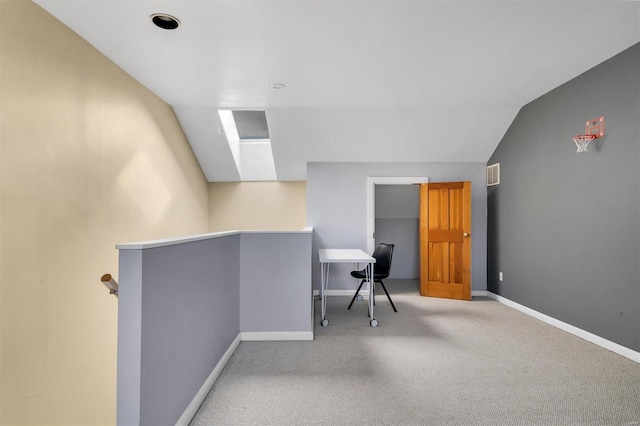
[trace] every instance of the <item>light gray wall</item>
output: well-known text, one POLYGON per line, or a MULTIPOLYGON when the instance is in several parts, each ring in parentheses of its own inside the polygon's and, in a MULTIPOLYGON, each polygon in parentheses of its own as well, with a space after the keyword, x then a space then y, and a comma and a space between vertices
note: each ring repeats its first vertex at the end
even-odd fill
POLYGON ((143 250, 142 301, 141 413, 140 424, 147 425, 175 424, 221 358, 239 333, 239 302, 240 234, 230 236, 143 250))
POLYGON ((142 294, 142 252, 138 250, 120 250, 119 255, 119 279, 117 373, 117 425, 140 425, 141 371, 142 294))
MULTIPOLYGON (((472 254, 472 290, 486 290, 486 163, 308 163, 307 168, 307 224, 313 226, 316 234, 314 240, 313 253, 314 289, 320 289, 320 272, 317 249, 322 248, 357 248, 367 251, 367 177, 428 177, 430 182, 472 181, 472 225, 473 231, 472 254)), ((358 283, 349 276, 351 266, 335 264, 331 266, 330 289, 356 289, 358 283)))
POLYGON ((535 310, 637 351, 640 346, 640 143, 640 44, 631 48, 590 70, 523 107, 488 163, 500 162, 501 184, 488 190, 489 225, 488 230, 488 286, 489 290, 535 310), (592 142, 587 153, 577 154, 572 135, 583 132, 585 121, 600 116, 606 117, 606 136, 592 142), (498 271, 504 272, 504 282, 498 282, 498 271))
POLYGON ((375 243, 394 243, 392 266, 389 277, 393 279, 419 279, 419 215, 420 187, 416 185, 375 185, 375 243))
POLYGON ((420 193, 420 186, 416 185, 375 185, 375 219, 415 219, 419 218, 420 193))
POLYGON ((241 233, 240 297, 240 332, 267 331, 313 331, 310 312, 312 312, 311 263, 312 233, 241 233))
POLYGON ((118 324, 118 345, 117 424, 122 425, 162 425, 175 424, 241 331, 262 332, 312 332, 311 250, 313 235, 311 229, 300 232, 234 232, 224 235, 206 235, 179 241, 142 243, 120 246, 120 290, 118 324))
POLYGON ((394 248, 392 261, 392 265, 389 278, 394 279, 419 279, 419 219, 376 219, 375 224, 376 244, 381 243, 394 244, 394 248))

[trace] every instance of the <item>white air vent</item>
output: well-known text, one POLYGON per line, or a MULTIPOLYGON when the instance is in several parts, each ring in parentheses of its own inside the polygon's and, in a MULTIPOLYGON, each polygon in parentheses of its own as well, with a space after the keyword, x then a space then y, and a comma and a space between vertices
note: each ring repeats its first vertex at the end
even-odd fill
POLYGON ((501 164, 497 163, 487 167, 487 186, 499 185, 500 181, 500 165, 501 164))

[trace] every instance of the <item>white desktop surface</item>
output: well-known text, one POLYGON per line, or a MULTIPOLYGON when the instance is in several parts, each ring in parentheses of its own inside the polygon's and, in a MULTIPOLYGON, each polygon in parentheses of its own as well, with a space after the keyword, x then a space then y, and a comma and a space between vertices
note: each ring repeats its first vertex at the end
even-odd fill
POLYGON ((356 265, 363 263, 367 265, 365 269, 367 285, 369 290, 369 311, 370 325, 375 328, 378 324, 373 315, 374 305, 374 286, 372 286, 374 265, 376 259, 360 249, 319 249, 319 259, 321 267, 321 292, 322 313, 321 324, 323 327, 328 325, 329 321, 325 318, 326 314, 326 293, 328 288, 330 263, 352 263, 356 265))
POLYGON ((375 263, 376 259, 359 249, 319 249, 319 255, 320 263, 375 263))

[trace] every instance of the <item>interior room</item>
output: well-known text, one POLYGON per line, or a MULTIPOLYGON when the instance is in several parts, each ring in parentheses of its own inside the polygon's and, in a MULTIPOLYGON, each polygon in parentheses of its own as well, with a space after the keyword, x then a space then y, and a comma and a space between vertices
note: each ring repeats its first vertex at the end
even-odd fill
POLYGON ((377 242, 394 241, 394 254, 395 260, 390 272, 389 279, 411 279, 416 280, 420 278, 419 249, 419 208, 420 194, 418 185, 375 185, 375 235, 374 240, 377 242))
POLYGON ((532 414, 520 423, 631 424, 640 420, 640 127, 640 1, 583 2, 346 0, 258 0, 236 1, 0 0, 0 211, 0 425, 206 424, 235 422, 247 424, 375 421, 363 407, 378 405, 377 421, 384 424, 508 422, 514 383, 494 377, 507 364, 518 379, 529 373, 538 395, 518 407, 532 414), (467 183, 471 208, 467 223, 469 302, 421 296, 420 192, 430 184, 467 183), (370 255, 380 242, 395 243, 393 266, 385 283, 398 309, 396 320, 384 293, 376 286, 377 326, 366 289, 350 311, 346 307, 358 286, 349 263, 332 265, 326 297, 329 326, 321 326, 324 274, 318 253, 327 249, 355 249, 370 255), (463 364, 451 377, 458 387, 412 399, 423 383, 404 387, 393 381, 424 370, 394 367, 382 375, 379 360, 390 354, 414 355, 399 339, 463 364), (572 417, 575 409, 605 393, 627 398, 616 416, 572 417), (597 391, 568 392, 564 412, 545 389, 562 390, 565 378, 613 384, 597 391), (296 411, 274 403, 262 387, 265 377, 283 388, 273 399, 301 398, 309 409, 296 411), (507 355, 544 359, 549 370, 538 377, 528 365, 500 361, 507 355), (255 402, 227 402, 230 418, 214 408, 234 386, 255 402), (451 412, 435 398, 463 396, 474 412, 451 412), (322 406, 355 404, 354 418, 329 417, 322 406), (359 353, 334 368, 323 363, 350 347, 359 353), (100 281, 108 273, 119 283, 117 298, 100 281), (392 404, 378 385, 404 397, 402 404, 392 404), (462 345, 474 336, 477 347, 453 352, 451 343, 462 345), (554 347, 546 358, 535 346, 544 342, 554 347), (476 388, 466 382, 474 375, 488 380, 476 388), (326 391, 344 379, 343 393, 326 391), (587 361, 571 365, 574 354, 583 354, 587 361), (268 408, 285 418, 263 417, 268 408))

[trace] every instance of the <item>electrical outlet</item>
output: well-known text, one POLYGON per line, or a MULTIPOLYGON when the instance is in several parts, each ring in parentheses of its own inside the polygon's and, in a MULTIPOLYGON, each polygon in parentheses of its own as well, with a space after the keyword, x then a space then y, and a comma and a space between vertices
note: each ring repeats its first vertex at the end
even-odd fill
POLYGON ((503 272, 499 272, 499 281, 502 281, 500 282, 504 281, 504 279, 503 272))

